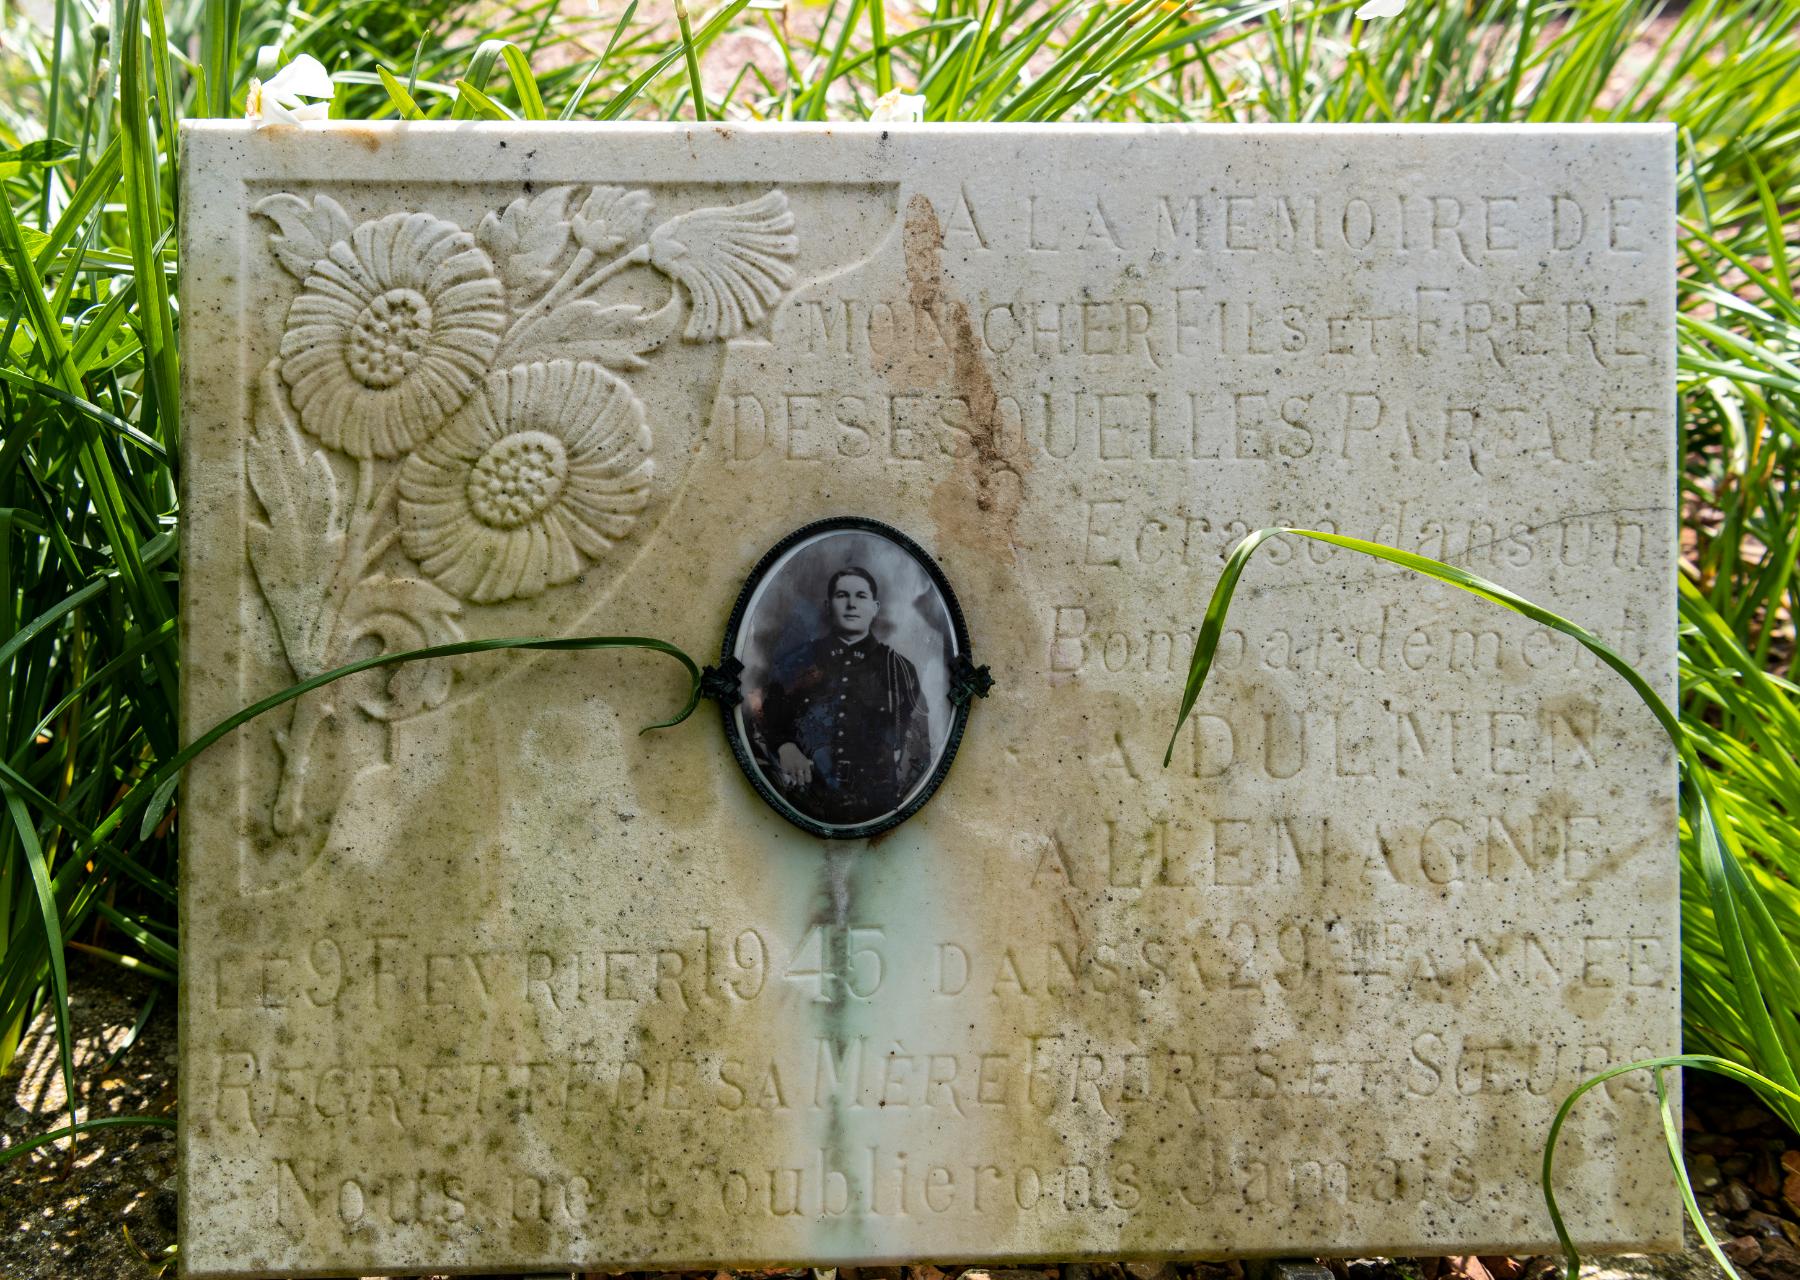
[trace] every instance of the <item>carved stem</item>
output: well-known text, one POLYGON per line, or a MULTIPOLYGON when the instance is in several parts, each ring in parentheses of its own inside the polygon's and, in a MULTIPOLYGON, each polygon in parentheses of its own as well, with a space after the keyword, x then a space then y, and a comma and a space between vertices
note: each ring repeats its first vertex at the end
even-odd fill
POLYGON ((352 579, 352 584, 372 572, 377 562, 400 536, 397 523, 371 542, 368 536, 375 523, 376 516, 393 508, 401 471, 396 467, 370 502, 367 523, 358 531, 352 548, 361 552, 357 557, 357 571, 352 579))
POLYGON ((512 327, 516 329, 519 323, 527 316, 542 312, 547 312, 560 303, 564 294, 575 284, 594 262, 597 256, 592 250, 582 247, 546 295, 522 314, 512 327))
POLYGON ((513 348, 518 335, 536 324, 565 302, 577 300, 590 294, 627 267, 650 261, 650 248, 647 242, 614 259, 585 279, 581 278, 598 256, 584 247, 579 251, 569 267, 541 300, 519 314, 506 331, 495 357, 496 364, 503 364, 514 355, 513 348))
MULTIPOLYGON (((326 588, 326 630, 316 656, 320 671, 331 668, 347 655, 339 652, 344 610, 354 588, 392 544, 394 533, 371 538, 380 518, 392 504, 397 490, 398 468, 378 487, 378 465, 371 459, 358 460, 355 505, 346 532, 346 547, 326 588)), ((286 731, 278 740, 284 757, 273 816, 274 830, 283 835, 300 829, 304 820, 304 795, 313 742, 321 726, 335 716, 335 707, 326 691, 316 691, 297 700, 286 731)))
POLYGON ((400 530, 396 528, 386 532, 370 546, 365 556, 364 565, 365 576, 374 569, 375 565, 400 538, 400 530))
POLYGON ((399 467, 395 467, 377 489, 377 463, 372 459, 360 459, 358 465, 356 505, 346 536, 346 552, 330 586, 334 614, 339 613, 354 587, 375 567, 375 563, 393 543, 396 531, 390 529, 375 537, 375 530, 394 507, 400 475, 399 467))
POLYGON ((572 296, 575 300, 587 296, 598 289, 601 285, 627 267, 649 262, 651 250, 648 243, 644 243, 611 262, 575 287, 572 296))
POLYGON ((320 726, 334 715, 334 707, 324 699, 323 691, 316 691, 295 702, 288 728, 276 738, 283 755, 283 765, 272 816, 272 825, 278 834, 287 835, 302 828, 304 816, 304 793, 312 743, 320 726))

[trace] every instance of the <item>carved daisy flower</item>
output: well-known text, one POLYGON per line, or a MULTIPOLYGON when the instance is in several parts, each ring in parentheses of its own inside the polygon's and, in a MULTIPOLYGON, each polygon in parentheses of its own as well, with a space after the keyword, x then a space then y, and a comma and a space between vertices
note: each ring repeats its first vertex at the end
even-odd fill
POLYGON ((280 349, 283 375, 304 428, 323 443, 360 458, 398 456, 428 437, 472 392, 496 350, 507 319, 502 288, 488 256, 456 225, 426 213, 397 213, 361 224, 314 265, 290 310, 280 349))
POLYGON ((684 334, 689 340, 704 341, 736 337, 759 321, 793 279, 790 261, 798 252, 793 219, 784 192, 773 190, 753 201, 722 208, 704 208, 679 215, 658 226, 650 238, 650 263, 686 287, 694 310, 684 334))
POLYGON ((630 531, 648 500, 653 467, 651 433, 644 419, 644 406, 624 382, 597 364, 560 360, 497 370, 439 433, 405 461, 399 478, 401 530, 405 550, 440 587, 479 604, 532 596, 572 580, 630 531))

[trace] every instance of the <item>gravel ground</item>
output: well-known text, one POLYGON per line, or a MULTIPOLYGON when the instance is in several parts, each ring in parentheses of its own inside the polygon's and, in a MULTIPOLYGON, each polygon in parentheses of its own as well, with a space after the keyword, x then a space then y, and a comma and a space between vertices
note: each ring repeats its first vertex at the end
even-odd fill
MULTIPOLYGON (((176 1147, 172 1131, 134 1126, 85 1135, 72 1150, 66 1142, 38 1148, 0 1167, 0 1279, 14 1280, 147 1280, 167 1264, 176 1226, 176 1147)), ((173 1115, 176 1103, 177 1035, 173 994, 164 989, 136 1042, 113 1063, 107 1062, 129 1035, 156 984, 124 977, 114 967, 76 961, 72 965, 72 1015, 78 1084, 83 1095, 82 1118, 111 1114, 173 1115)), ((12 1070, 0 1080, 0 1147, 67 1125, 67 1104, 53 1020, 46 1013, 31 1025, 12 1070)))

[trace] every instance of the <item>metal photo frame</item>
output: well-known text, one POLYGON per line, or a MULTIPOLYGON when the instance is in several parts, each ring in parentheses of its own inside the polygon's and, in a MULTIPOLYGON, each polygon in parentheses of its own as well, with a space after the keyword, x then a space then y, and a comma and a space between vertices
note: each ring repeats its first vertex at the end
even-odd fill
POLYGON ((786 821, 816 837, 838 840, 865 839, 892 829, 926 806, 946 778, 965 734, 973 699, 985 696, 993 681, 986 669, 973 663, 966 623, 957 596, 936 560, 906 533, 882 522, 860 516, 843 516, 814 521, 789 532, 764 554, 747 575, 728 619, 721 649, 720 668, 709 671, 710 693, 720 702, 722 726, 736 762, 760 797, 786 821), (904 553, 922 571, 943 608, 953 651, 945 663, 943 697, 951 712, 946 734, 919 780, 913 782, 896 807, 862 822, 832 824, 798 807, 773 782, 752 747, 753 733, 746 716, 743 653, 761 588, 800 551, 832 535, 857 532, 880 539, 904 553))

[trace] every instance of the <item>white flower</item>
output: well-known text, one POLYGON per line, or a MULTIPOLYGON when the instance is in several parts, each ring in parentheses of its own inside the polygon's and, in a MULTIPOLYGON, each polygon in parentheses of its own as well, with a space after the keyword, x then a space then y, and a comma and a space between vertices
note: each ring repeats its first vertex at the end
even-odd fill
POLYGON ((1367 0, 1355 11, 1355 17, 1362 20, 1378 18, 1388 18, 1397 16, 1404 10, 1405 0, 1367 0))
POLYGON ((651 265, 680 282, 688 290, 694 311, 684 335, 690 340, 703 341, 736 337, 759 321, 793 279, 789 260, 798 254, 793 219, 784 192, 773 190, 756 200, 723 208, 704 208, 679 215, 658 226, 649 238, 651 265))
POLYGON ((440 433, 407 459, 399 477, 401 533, 406 552, 445 590, 477 604, 532 597, 575 578, 629 532, 646 505, 654 466, 643 404, 623 381, 595 363, 559 360, 496 371, 440 433))
POLYGON ((870 122, 883 123, 915 123, 924 121, 927 100, 924 95, 907 93, 899 89, 894 89, 880 96, 876 101, 869 115, 870 122))
POLYGON ((290 309, 280 349, 283 375, 304 428, 323 443, 359 458, 398 456, 426 438, 471 394, 494 355, 507 319, 502 288, 488 256, 456 225, 423 212, 402 213, 363 223, 316 262, 290 309))
POLYGON ((328 118, 328 101, 304 102, 307 98, 328 100, 334 97, 335 88, 325 67, 311 55, 301 54, 265 83, 252 77, 247 95, 245 118, 259 122, 258 128, 328 118))

